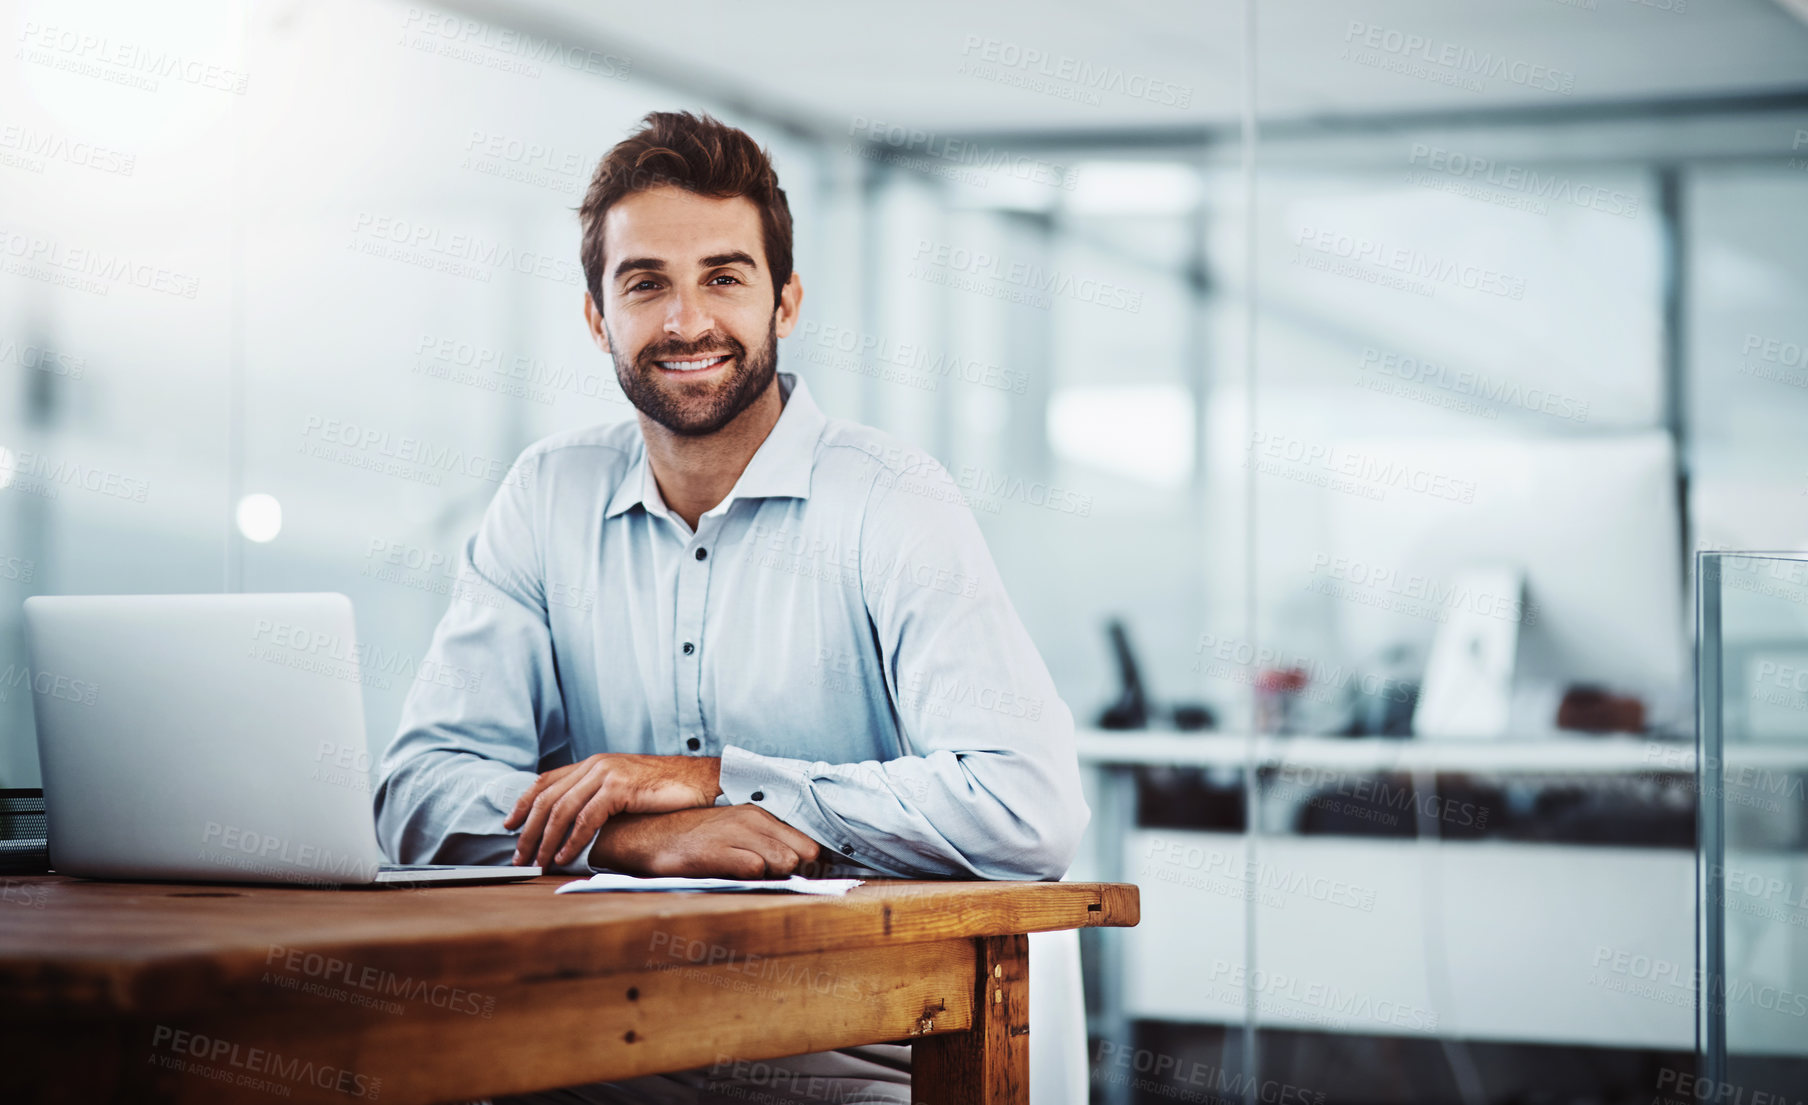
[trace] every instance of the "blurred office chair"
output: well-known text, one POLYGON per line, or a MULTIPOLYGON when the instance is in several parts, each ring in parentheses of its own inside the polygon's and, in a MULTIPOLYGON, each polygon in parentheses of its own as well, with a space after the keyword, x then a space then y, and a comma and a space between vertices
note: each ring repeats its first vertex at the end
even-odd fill
POLYGON ((1087 1045, 1078 929, 1029 934, 1029 1026, 1030 1105, 1086 1105, 1089 1099, 1087 1045))

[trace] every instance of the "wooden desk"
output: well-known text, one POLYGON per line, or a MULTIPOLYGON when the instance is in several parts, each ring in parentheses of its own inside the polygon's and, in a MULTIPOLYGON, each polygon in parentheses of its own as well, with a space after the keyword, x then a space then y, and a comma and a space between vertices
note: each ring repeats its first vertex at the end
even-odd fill
POLYGON ((458 1101, 711 1065, 781 1056, 890 1040, 915 1043, 914 1099, 927 1105, 1027 1103, 1027 938, 1029 932, 1138 923, 1140 898, 1134 885, 874 881, 841 899, 765 894, 553 894, 563 876, 495 886, 336 891, 296 888, 93 882, 45 876, 9 879, 0 906, 0 1087, 7 1102, 458 1101))

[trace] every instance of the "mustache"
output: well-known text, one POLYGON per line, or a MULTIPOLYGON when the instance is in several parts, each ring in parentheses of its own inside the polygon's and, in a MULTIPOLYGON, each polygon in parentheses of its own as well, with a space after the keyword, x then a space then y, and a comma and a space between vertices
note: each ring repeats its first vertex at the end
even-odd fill
POLYGON ((742 343, 726 335, 709 334, 693 342, 679 342, 669 341, 644 347, 636 360, 641 367, 650 367, 655 361, 691 359, 703 354, 725 352, 731 357, 744 358, 746 350, 742 343))

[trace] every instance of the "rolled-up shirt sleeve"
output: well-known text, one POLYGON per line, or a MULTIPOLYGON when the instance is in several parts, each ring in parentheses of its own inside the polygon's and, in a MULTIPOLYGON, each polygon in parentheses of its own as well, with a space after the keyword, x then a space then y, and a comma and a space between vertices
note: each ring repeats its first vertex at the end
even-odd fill
MULTIPOLYGON (((398 732, 381 759, 374 801, 379 841, 395 863, 509 864, 518 836, 502 827, 517 798, 534 782, 548 754, 566 746, 565 714, 555 671, 538 548, 535 489, 539 458, 531 449, 510 468, 476 532, 463 546, 453 594, 405 702, 398 732)), ((588 874, 592 869, 581 856, 576 863, 556 869, 588 874)))
POLYGON ((993 879, 1058 879, 1072 862, 1088 819, 1076 756, 1073 719, 1008 597, 974 518, 952 478, 938 462, 925 460, 880 472, 869 492, 860 534, 860 585, 880 651, 884 678, 907 753, 899 758, 841 764, 763 755, 730 745, 722 752, 722 802, 757 804, 839 854, 881 873, 907 877, 971 877, 993 879))

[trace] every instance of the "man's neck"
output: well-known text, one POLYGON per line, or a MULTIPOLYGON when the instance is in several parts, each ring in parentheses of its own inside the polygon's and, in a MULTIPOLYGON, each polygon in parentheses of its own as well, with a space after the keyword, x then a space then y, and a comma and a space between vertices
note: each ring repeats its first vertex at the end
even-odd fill
POLYGON ((700 516, 720 503, 728 494, 776 423, 783 405, 777 374, 758 398, 718 432, 699 438, 676 434, 642 414, 639 418, 653 475, 665 504, 695 532, 700 516))

